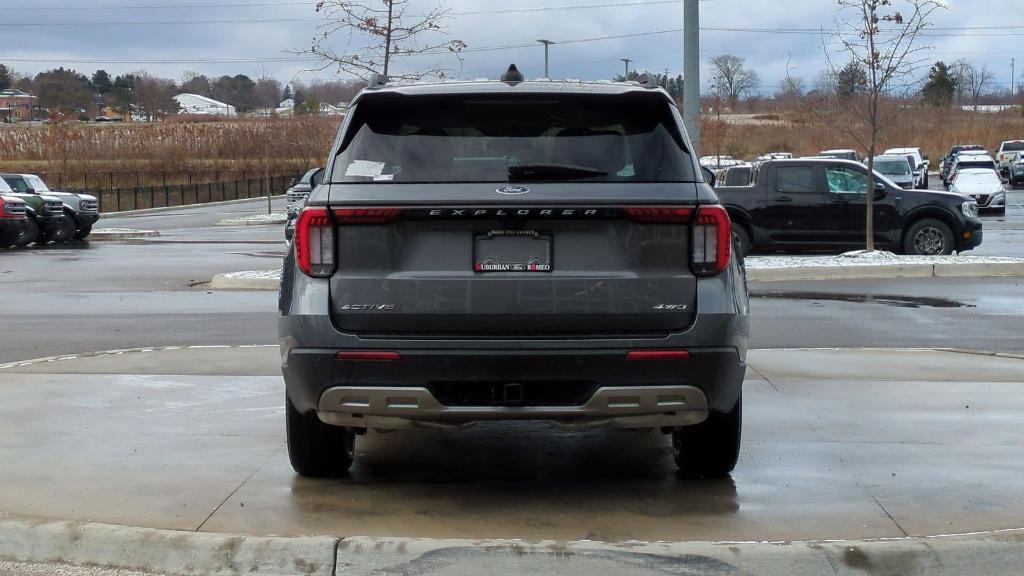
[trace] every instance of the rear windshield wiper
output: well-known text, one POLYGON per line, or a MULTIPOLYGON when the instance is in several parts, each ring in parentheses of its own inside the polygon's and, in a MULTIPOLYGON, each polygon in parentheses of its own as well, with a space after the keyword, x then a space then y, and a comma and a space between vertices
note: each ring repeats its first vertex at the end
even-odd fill
POLYGON ((605 171, 582 166, 555 164, 536 164, 532 165, 524 165, 510 166, 508 172, 510 181, 520 181, 544 179, 563 179, 567 180, 605 176, 609 174, 605 171))

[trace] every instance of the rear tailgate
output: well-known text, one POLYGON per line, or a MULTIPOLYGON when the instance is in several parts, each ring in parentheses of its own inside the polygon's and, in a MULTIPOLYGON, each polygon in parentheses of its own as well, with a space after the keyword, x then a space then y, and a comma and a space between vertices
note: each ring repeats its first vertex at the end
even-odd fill
POLYGON ((397 335, 495 337, 580 335, 651 336, 685 329, 692 324, 696 307, 696 279, 690 271, 690 228, 686 221, 670 222, 672 215, 691 211, 696 195, 694 184, 653 184, 642 187, 643 199, 636 198, 637 186, 552 184, 531 186, 530 193, 497 202, 493 184, 419 185, 411 196, 409 187, 333 185, 330 198, 336 215, 338 268, 330 282, 332 315, 336 327, 343 332, 380 336, 397 335), (345 217, 354 207, 389 207, 387 222, 367 223, 345 217), (447 201, 428 205, 400 202, 412 196, 447 201), (585 196, 588 202, 572 201, 585 196))

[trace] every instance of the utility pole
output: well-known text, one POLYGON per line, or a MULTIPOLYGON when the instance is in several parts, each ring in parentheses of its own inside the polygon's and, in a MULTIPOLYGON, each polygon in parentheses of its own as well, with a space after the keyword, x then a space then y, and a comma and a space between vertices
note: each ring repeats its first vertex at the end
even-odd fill
POLYGON ((549 46, 555 42, 548 40, 543 39, 539 40, 536 40, 544 45, 544 76, 546 79, 550 79, 549 68, 549 46))
POLYGON ((1011 97, 1016 96, 1015 70, 1015 58, 1011 58, 1011 97))
POLYGON ((625 63, 625 70, 624 81, 628 81, 629 79, 629 66, 632 61, 633 63, 633 60, 628 58, 619 59, 625 63))
POLYGON ((701 140, 700 125, 700 51, 699 28, 699 0, 684 0, 684 122, 694 148, 694 156, 698 155, 701 140))

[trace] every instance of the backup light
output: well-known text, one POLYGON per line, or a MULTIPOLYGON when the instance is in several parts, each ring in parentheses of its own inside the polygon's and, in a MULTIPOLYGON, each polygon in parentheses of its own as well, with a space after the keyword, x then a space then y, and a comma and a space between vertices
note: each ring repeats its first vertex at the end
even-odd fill
POLYGON ((306 207, 300 213, 295 228, 296 261, 300 270, 308 276, 316 278, 323 278, 330 277, 335 271, 335 233, 330 211, 324 207, 306 207))
POLYGON ((720 274, 728 267, 731 257, 732 236, 730 218, 724 207, 717 205, 711 206, 701 206, 698 210, 695 222, 692 227, 691 270, 696 276, 714 276, 720 274))

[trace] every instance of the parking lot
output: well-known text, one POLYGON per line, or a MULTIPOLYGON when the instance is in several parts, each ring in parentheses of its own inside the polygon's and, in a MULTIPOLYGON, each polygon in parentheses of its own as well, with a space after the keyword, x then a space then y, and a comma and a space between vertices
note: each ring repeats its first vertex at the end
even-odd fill
MULTIPOLYGON (((1016 358, 902 350, 919 348, 1024 353, 1019 333, 1024 285, 1018 278, 852 280, 808 283, 752 283, 752 358, 745 385, 747 403, 744 447, 736 473, 726 481, 680 481, 665 436, 605 430, 569 434, 540 423, 487 424, 456 431, 372 432, 358 440, 358 462, 348 480, 313 480, 296 477, 288 465, 283 436, 282 384, 276 347, 276 293, 213 291, 207 283, 218 272, 276 267, 284 251, 280 226, 219 226, 226 219, 266 212, 265 203, 256 202, 190 208, 105 220, 99 226, 157 230, 159 237, 117 242, 88 242, 6 251, 0 264, 2 298, 21 304, 0 312, 9 340, 0 352, 0 363, 55 356, 52 361, 0 368, 0 460, 20 463, 0 472, 5 491, 0 506, 4 513, 178 530, 292 536, 318 534, 372 537, 632 541, 776 541, 918 537, 1018 528, 1024 520, 1015 454, 1024 362, 1016 358), (145 349, 95 357, 95 351, 145 349)), ((1005 217, 986 217, 984 254, 1020 256, 1024 221, 1023 192, 1017 190, 1005 217)))

